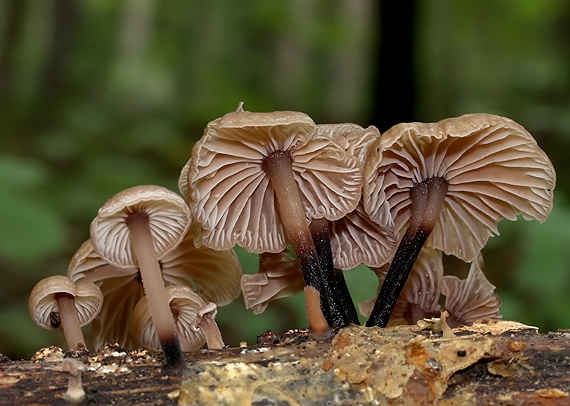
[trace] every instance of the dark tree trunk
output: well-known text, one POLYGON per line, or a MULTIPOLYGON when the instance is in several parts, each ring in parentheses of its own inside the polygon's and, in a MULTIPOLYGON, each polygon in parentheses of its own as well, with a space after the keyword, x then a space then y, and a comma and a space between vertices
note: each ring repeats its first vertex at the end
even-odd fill
POLYGON ((398 123, 416 121, 416 90, 414 70, 415 61, 414 59, 416 0, 410 0, 395 1, 389 0, 382 0, 378 8, 380 29, 379 34, 379 50, 377 55, 375 80, 373 100, 372 122, 383 132, 398 123))

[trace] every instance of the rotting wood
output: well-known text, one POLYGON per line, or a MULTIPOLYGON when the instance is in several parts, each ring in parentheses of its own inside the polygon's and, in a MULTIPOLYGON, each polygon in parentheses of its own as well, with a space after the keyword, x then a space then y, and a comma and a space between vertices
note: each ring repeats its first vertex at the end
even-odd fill
MULTIPOLYGON (((86 397, 81 404, 174 405, 178 404, 205 405, 319 405, 370 404, 413 405, 430 404, 453 405, 487 404, 498 405, 570 405, 570 332, 539 334, 535 329, 512 322, 498 321, 475 324, 468 328, 454 329, 455 337, 442 338, 440 320, 435 319, 412 326, 400 326, 386 329, 355 327, 343 329, 329 342, 308 341, 303 331, 292 331, 279 336, 268 333, 261 336, 258 344, 250 347, 206 350, 186 354, 186 369, 178 375, 165 374, 160 358, 143 351, 126 351, 115 345, 107 346, 95 356, 83 359, 89 367, 82 375, 86 397)), ((36 354, 33 361, 11 361, 4 359, 0 363, 0 405, 66 405, 64 398, 69 375, 60 366, 63 355, 57 348, 46 348, 36 354)))

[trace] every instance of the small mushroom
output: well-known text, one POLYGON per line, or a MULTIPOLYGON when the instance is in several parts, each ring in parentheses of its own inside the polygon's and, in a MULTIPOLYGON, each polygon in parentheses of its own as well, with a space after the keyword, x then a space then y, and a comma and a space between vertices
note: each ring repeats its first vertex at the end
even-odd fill
POLYGON ((128 268, 138 267, 146 296, 151 303, 150 310, 157 334, 163 350, 167 367, 180 368, 184 366, 184 358, 176 331, 174 320, 169 306, 159 261, 160 257, 172 250, 180 243, 190 225, 190 213, 186 204, 180 196, 163 187, 148 185, 129 188, 119 193, 107 201, 99 210, 97 217, 92 221, 90 229, 91 239, 95 251, 106 261, 119 267, 128 268))
POLYGON ((35 323, 44 328, 51 330, 63 330, 69 351, 79 346, 86 347, 81 327, 91 322, 100 311, 103 301, 103 295, 100 289, 94 284, 90 282, 81 282, 75 283, 65 275, 54 275, 46 278, 37 283, 30 293, 28 308, 31 316, 35 323))
POLYGON ((66 400, 71 403, 80 403, 84 399, 86 394, 83 388, 82 379, 82 371, 86 370, 86 365, 76 359, 70 358, 65 358, 61 364, 61 368, 69 373, 68 386, 65 396, 66 400))
MULTIPOLYGON (((183 351, 194 351, 199 349, 206 343, 210 349, 222 349, 224 345, 220 332, 214 319, 217 311, 216 305, 211 302, 207 303, 189 287, 171 285, 166 288, 170 306, 181 342, 183 351)), ((154 325, 150 316, 149 302, 144 296, 135 307, 130 327, 137 342, 145 348, 151 350, 158 351, 160 346, 154 325)))
POLYGON ((315 124, 307 115, 297 112, 254 113, 245 111, 241 107, 237 110, 209 123, 202 138, 193 146, 191 161, 182 169, 179 187, 189 201, 203 244, 216 249, 228 249, 237 244, 254 253, 283 251, 289 242, 294 246, 303 273, 310 330, 315 335, 327 334, 329 326, 346 324, 346 320, 339 320, 338 301, 334 292, 334 276, 321 270, 309 227, 310 219, 326 218, 334 221, 355 208, 360 198, 362 171, 360 163, 329 137, 315 134, 315 124), (322 324, 323 315, 327 322, 322 324))
POLYGON ((457 276, 443 275, 441 292, 446 297, 445 304, 445 309, 449 314, 447 321, 450 327, 457 327, 461 325, 470 324, 477 320, 488 319, 498 319, 502 317, 500 313, 501 300, 498 295, 494 292, 495 286, 490 283, 483 273, 483 257, 480 252, 477 257, 471 264, 467 278, 461 281, 457 276))
POLYGON ((394 126, 370 146, 365 167, 365 179, 362 198, 365 209, 374 222, 388 227, 392 225, 400 241, 399 245, 367 325, 386 326, 394 306, 424 243, 469 262, 473 260, 492 234, 498 234, 497 223, 504 218, 515 220, 519 214, 526 219, 545 220, 551 210, 555 177, 554 167, 529 133, 520 125, 506 118, 487 114, 471 114, 434 123, 405 123, 394 126))
POLYGON ((264 312, 269 302, 278 299, 294 295, 303 291, 304 282, 302 274, 297 260, 291 256, 287 250, 280 253, 264 253, 260 254, 259 263, 259 268, 257 274, 244 274, 241 279, 241 287, 246 309, 252 309, 254 314, 259 314, 264 312))

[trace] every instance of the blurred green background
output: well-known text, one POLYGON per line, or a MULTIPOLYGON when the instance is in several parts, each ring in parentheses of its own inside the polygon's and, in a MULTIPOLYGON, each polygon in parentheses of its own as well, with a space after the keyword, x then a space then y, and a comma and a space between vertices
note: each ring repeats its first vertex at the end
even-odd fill
MULTIPOLYGON (((508 116, 526 127, 552 159, 558 174, 555 208, 545 224, 522 221, 500 223, 501 236, 491 239, 485 250, 486 272, 503 300, 504 317, 540 327, 542 331, 570 327, 570 206, 566 174, 570 161, 570 4, 565 0, 432 0, 428 2, 357 0, 248 0, 236 1, 80 0, 1 0, 0 13, 0 353, 15 359, 28 358, 42 345, 63 343, 62 334, 47 332, 36 326, 28 316, 27 301, 32 286, 46 275, 65 274, 70 257, 88 236, 88 227, 98 208, 116 192, 137 184, 159 184, 176 191, 179 172, 207 123, 244 103, 250 111, 297 110, 306 112, 317 122, 355 122, 365 126, 373 123, 383 130, 400 121, 433 121, 470 112, 486 112, 508 116)), ((307 325, 301 296, 272 303, 259 317, 244 309, 241 299, 219 310, 218 319, 227 344, 236 345, 243 340, 251 344, 265 330, 281 331, 307 325)), ((359 269, 345 273, 356 302, 375 294, 375 276, 368 269, 359 269)), ((255 273, 258 259, 239 250, 245 272, 255 273)))

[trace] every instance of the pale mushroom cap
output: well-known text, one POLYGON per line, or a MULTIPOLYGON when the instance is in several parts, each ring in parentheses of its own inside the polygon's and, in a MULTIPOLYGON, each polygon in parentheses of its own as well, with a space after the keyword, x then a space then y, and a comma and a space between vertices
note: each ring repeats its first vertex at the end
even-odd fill
POLYGON ((92 221, 90 229, 91 239, 95 250, 103 259, 119 267, 134 267, 137 263, 134 257, 130 240, 130 232, 125 221, 130 214, 137 212, 145 212, 149 218, 149 223, 155 249, 158 256, 163 255, 174 248, 182 239, 190 224, 190 212, 184 200, 177 194, 163 187, 150 185, 136 186, 122 191, 107 201, 99 210, 97 217, 92 221))
POLYGON ((498 234, 497 223, 504 218, 515 220, 519 214, 526 219, 545 220, 551 210, 555 183, 555 171, 550 161, 531 135, 521 126, 510 119, 487 114, 470 114, 433 123, 406 123, 395 125, 370 146, 365 169, 363 195, 365 209, 375 223, 389 227, 393 221, 396 234, 400 239, 407 227, 411 215, 410 189, 416 184, 433 177, 443 177, 448 183, 448 189, 442 210, 427 245, 458 257, 468 262, 474 259, 491 235, 498 234))
POLYGON ((364 164, 369 146, 380 137, 380 132, 375 126, 371 126, 364 128, 356 124, 350 123, 343 123, 339 124, 321 124, 317 125, 316 133, 330 137, 344 148, 346 152, 358 158, 361 163, 364 164))
POLYGON ((286 251, 279 253, 261 253, 259 267, 257 274, 244 274, 241 279, 241 288, 243 296, 246 309, 252 309, 254 314, 258 314, 263 313, 271 301, 297 294, 303 291, 304 285, 304 281, 298 261, 292 257, 286 251))
MULTIPOLYGON (((176 325, 181 346, 183 351, 193 351, 199 349, 206 343, 206 339, 202 331, 194 329, 192 327, 199 311, 206 307, 207 303, 189 287, 185 286, 177 286, 171 285, 166 288, 171 307, 176 308, 177 315, 175 317, 176 325)), ((160 351, 160 344, 153 324, 151 319, 146 296, 144 296, 135 307, 131 323, 131 333, 137 343, 147 349, 155 351, 160 351)))
POLYGON ((480 252, 477 257, 471 264, 469 273, 466 279, 462 280, 454 276, 447 275, 443 277, 441 292, 446 297, 445 304, 445 308, 457 323, 464 324, 469 324, 477 320, 486 319, 497 319, 502 317, 500 313, 501 300, 498 295, 494 292, 495 286, 488 281, 483 272, 483 257, 480 252))
POLYGON ((217 249, 228 249, 238 244, 251 252, 279 252, 286 248, 287 241, 283 225, 278 213, 274 189, 262 168, 263 158, 274 152, 283 151, 290 154, 295 178, 307 218, 325 218, 334 220, 353 210, 359 200, 362 181, 362 169, 357 159, 346 153, 344 149, 330 138, 315 134, 315 123, 304 113, 286 111, 269 113, 256 113, 237 111, 228 114, 208 124, 203 137, 193 146, 190 170, 184 169, 182 175, 189 178, 178 181, 181 190, 191 189, 187 196, 194 218, 198 224, 196 238, 205 245, 217 249))
POLYGON ((344 270, 353 268, 361 264, 364 264, 371 267, 380 267, 388 262, 393 255, 397 245, 396 237, 391 230, 380 226, 370 220, 361 203, 359 203, 355 210, 340 219, 330 223, 330 239, 333 256, 333 260, 335 268, 344 270))
POLYGON ((170 284, 194 287, 196 291, 204 300, 213 302, 220 306, 228 304, 240 295, 240 279, 242 275, 242 269, 238 258, 233 249, 225 250, 214 250, 203 246, 197 249, 194 244, 193 231, 189 229, 181 243, 173 250, 159 258, 165 282, 170 284))
POLYGON ((53 328, 50 321, 50 313, 54 312, 58 312, 56 297, 57 293, 66 293, 74 296, 76 308, 78 312, 80 325, 83 326, 89 323, 96 317, 100 310, 103 302, 103 295, 100 289, 94 284, 90 282, 82 281, 75 283, 66 276, 60 275, 55 275, 46 278, 37 283, 30 294, 28 305, 30 315, 35 322, 41 327, 52 330, 61 328, 53 328))

